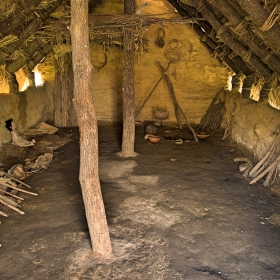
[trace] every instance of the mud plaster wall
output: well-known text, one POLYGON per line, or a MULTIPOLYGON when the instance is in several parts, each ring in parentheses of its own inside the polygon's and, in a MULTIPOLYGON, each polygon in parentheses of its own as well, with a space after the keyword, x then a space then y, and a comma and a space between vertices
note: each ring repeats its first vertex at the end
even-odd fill
MULTIPOLYGON (((191 123, 198 124, 206 111, 212 99, 218 91, 226 85, 228 76, 228 70, 218 63, 208 52, 201 43, 190 27, 182 24, 177 24, 173 25, 166 25, 165 30, 165 48, 158 48, 154 43, 156 37, 157 25, 150 26, 144 35, 150 42, 142 55, 136 52, 135 59, 135 102, 137 111, 162 75, 156 63, 157 60, 166 68, 170 58, 164 53, 173 51, 179 54, 179 61, 170 65, 167 73, 172 83, 178 102, 191 123), (173 42, 174 39, 178 40, 178 44, 173 42)), ((121 51, 111 49, 109 55, 107 65, 98 71, 98 66, 104 58, 103 48, 96 46, 92 47, 95 53, 92 57, 92 64, 97 66, 93 78, 93 90, 94 104, 96 111, 98 120, 121 120, 122 112, 122 71, 123 55, 121 51)), ((172 97, 164 79, 158 85, 138 117, 138 119, 145 120, 150 120, 154 119, 154 112, 156 108, 163 109, 170 112, 170 116, 167 122, 176 122, 172 97)))
POLYGON ((0 147, 4 143, 10 142, 11 138, 9 131, 5 127, 5 119, 13 118, 17 125, 18 130, 21 133, 28 128, 35 126, 41 122, 45 122, 52 123, 54 116, 53 93, 53 87, 52 83, 46 82, 43 87, 33 88, 29 88, 25 91, 17 94, 5 95, 0 95, 0 147))
MULTIPOLYGON (((179 54, 179 61, 171 65, 167 73, 172 83, 179 104, 185 113, 190 123, 198 124, 205 113, 212 99, 218 91, 226 86, 229 73, 230 72, 214 58, 210 54, 200 41, 198 37, 188 24, 177 24, 164 22, 163 24, 159 25, 154 24, 146 29, 143 35, 148 41, 148 45, 144 47, 144 51, 141 56, 139 51, 135 53, 135 102, 137 111, 162 75, 156 63, 157 60, 166 68, 169 61, 169 56, 164 53, 172 51, 179 54), (159 27, 163 27, 165 32, 164 40, 165 44, 164 48, 160 48, 155 45, 156 36, 156 32, 159 27), (173 43, 175 38, 178 43, 173 43)), ((104 61, 104 48, 96 45, 92 47, 92 63, 95 68, 93 76, 93 94, 94 104, 98 120, 113 121, 118 121, 122 120, 122 86, 123 64, 123 51, 110 48, 110 52, 107 63, 101 70, 100 67, 104 61)), ((154 120, 154 112, 156 108, 166 110, 170 112, 170 117, 166 122, 177 123, 172 98, 164 79, 159 84, 137 118, 141 120, 154 120)), ((144 10, 145 14, 167 14, 171 17, 180 17, 174 12, 174 8, 170 8, 167 1, 151 1, 137 1, 138 8, 147 2, 147 8, 144 10)), ((114 13, 123 13, 123 1, 114 1, 111 5, 107 4, 111 1, 107 1, 94 12, 99 13, 108 13, 106 6, 110 5, 110 12, 113 8, 114 13)), ((185 123, 183 117, 181 123, 185 123)))
MULTIPOLYGON (((269 149, 274 138, 273 134, 279 124, 280 116, 280 111, 272 107, 267 103, 260 103, 248 98, 241 98, 238 92, 225 91, 225 101, 226 111, 222 125, 225 128, 229 122, 231 116, 232 116, 231 125, 231 137, 238 143, 243 146, 255 156, 260 160, 269 149)), ((279 154, 280 152, 280 146, 279 148, 279 154)))

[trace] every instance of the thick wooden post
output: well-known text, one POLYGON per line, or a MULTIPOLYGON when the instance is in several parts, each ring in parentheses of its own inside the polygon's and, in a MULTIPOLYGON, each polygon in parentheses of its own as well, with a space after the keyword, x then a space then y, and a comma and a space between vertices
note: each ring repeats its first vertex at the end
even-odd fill
MULTIPOLYGON (((134 49, 135 51, 134 42, 134 30, 129 28, 124 30, 123 34, 124 50, 124 60, 123 83, 122 89, 123 93, 123 126, 122 147, 122 151, 118 154, 123 157, 133 157, 138 154, 134 152, 135 132, 135 108, 134 85, 134 49)), ((125 0, 125 13, 131 13, 131 14, 135 12, 135 0, 125 0)))
POLYGON ((84 201, 86 214, 94 255, 99 258, 106 258, 110 257, 112 251, 108 227, 104 207, 100 186, 98 167, 98 133, 96 116, 92 98, 92 88, 91 84, 92 78, 92 67, 90 59, 88 16, 88 0, 71 0, 71 26, 70 30, 71 34, 74 83, 74 104, 76 111, 80 132, 80 173, 79 177, 84 201))

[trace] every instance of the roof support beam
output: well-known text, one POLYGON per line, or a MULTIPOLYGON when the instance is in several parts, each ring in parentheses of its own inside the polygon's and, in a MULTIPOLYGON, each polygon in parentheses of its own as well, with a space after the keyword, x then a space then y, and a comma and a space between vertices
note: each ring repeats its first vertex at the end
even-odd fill
POLYGON ((242 18, 238 13, 227 1, 223 0, 206 0, 213 8, 221 12, 228 20, 230 24, 229 29, 235 33, 234 37, 236 37, 243 42, 265 63, 274 71, 280 76, 280 60, 278 56, 271 51, 259 37, 255 35, 255 34, 251 29, 247 21, 242 18))
POLYGON ((8 57, 14 53, 32 34, 34 32, 35 32, 54 10, 61 4, 62 0, 57 0, 49 9, 41 13, 41 16, 31 21, 20 34, 18 40, 14 42, 3 47, 1 51, 2 53, 0 61, 0 65, 5 63, 8 57), (3 57, 7 57, 4 60, 3 57))
MULTIPOLYGON (((271 76, 272 72, 260 59, 260 58, 253 53, 243 44, 234 38, 230 32, 228 31, 227 26, 223 25, 205 1, 201 0, 193 0, 191 3, 202 15, 212 26, 216 32, 217 36, 221 41, 226 43, 229 47, 245 61, 252 65, 259 74, 267 81, 271 76)), ((190 1, 186 0, 181 1, 189 3, 190 1)))
POLYGON ((279 22, 278 20, 278 24, 274 24, 270 29, 264 28, 264 24, 269 17, 271 13, 272 12, 268 10, 270 9, 265 9, 260 3, 260 1, 250 0, 235 0, 244 11, 249 15, 253 22, 258 28, 257 32, 261 33, 263 35, 267 38, 266 44, 271 48, 276 51, 277 49, 279 52, 280 38, 280 27, 279 22))

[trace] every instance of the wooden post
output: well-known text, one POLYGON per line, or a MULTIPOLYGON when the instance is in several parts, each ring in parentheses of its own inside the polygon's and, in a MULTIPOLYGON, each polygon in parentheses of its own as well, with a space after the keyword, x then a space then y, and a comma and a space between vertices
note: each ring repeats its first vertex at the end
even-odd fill
MULTIPOLYGON (((129 27, 123 31, 124 51, 124 59, 123 82, 122 90, 123 92, 123 126, 122 147, 122 151, 118 155, 125 157, 133 157, 138 155, 134 152, 135 132, 135 107, 134 84, 134 33, 133 28, 129 27)), ((135 13, 135 0, 125 0, 125 13, 135 13)))
POLYGON ((106 258, 110 257, 112 250, 108 227, 105 212, 101 191, 98 169, 98 136, 97 121, 92 99, 92 65, 90 59, 88 16, 88 0, 71 0, 71 27, 70 27, 72 47, 72 54, 74 81, 74 104, 76 111, 80 132, 80 173, 79 177, 84 201, 86 214, 94 255, 99 258, 106 258))

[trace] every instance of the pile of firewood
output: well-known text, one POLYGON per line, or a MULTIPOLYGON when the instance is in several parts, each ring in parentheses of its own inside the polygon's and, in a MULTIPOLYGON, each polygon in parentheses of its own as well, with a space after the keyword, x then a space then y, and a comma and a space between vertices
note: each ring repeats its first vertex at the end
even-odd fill
MULTIPOLYGON (((18 195, 16 194, 19 192, 25 193, 36 196, 39 194, 32 192, 31 192, 24 189, 25 187, 30 188, 32 187, 21 181, 13 176, 13 175, 0 171, 0 203, 17 212, 21 214, 25 214, 23 211, 19 209, 21 207, 20 204, 24 199, 18 195)), ((5 212, 1 211, 0 210, 0 215, 7 217, 9 217, 8 216, 5 212)))
POLYGON ((251 161, 247 158, 236 158, 233 160, 237 162, 240 161, 245 161, 246 163, 239 166, 239 170, 243 172, 242 176, 250 178, 251 180, 248 184, 253 184, 262 178, 266 177, 262 185, 268 187, 274 182, 277 177, 280 167, 280 153, 279 149, 280 137, 280 124, 277 129, 274 133, 274 139, 270 148, 260 161, 254 166, 251 161))

